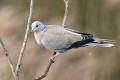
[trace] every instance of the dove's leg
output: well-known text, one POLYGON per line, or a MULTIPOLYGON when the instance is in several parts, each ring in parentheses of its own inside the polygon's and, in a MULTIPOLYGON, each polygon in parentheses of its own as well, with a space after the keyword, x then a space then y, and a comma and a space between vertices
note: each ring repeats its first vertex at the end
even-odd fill
POLYGON ((54 62, 57 55, 58 57, 59 53, 55 52, 54 52, 52 57, 49 59, 52 60, 54 62))

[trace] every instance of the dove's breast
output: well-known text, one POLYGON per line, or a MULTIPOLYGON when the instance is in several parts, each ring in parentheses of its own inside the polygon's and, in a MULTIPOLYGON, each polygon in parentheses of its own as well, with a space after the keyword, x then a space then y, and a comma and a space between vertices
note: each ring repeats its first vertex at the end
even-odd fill
POLYGON ((34 33, 35 39, 38 45, 41 45, 41 37, 43 33, 44 32, 36 32, 34 33))

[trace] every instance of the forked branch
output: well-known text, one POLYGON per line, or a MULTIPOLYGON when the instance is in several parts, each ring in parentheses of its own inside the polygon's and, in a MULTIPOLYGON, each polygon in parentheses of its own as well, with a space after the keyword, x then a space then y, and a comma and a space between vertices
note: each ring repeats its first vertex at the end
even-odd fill
POLYGON ((11 68, 13 75, 15 79, 15 80, 19 80, 19 73, 22 61, 24 53, 26 46, 29 34, 30 34, 30 27, 32 20, 33 10, 34 4, 34 0, 31 0, 30 7, 30 12, 27 24, 27 27, 25 35, 23 44, 21 48, 21 49, 18 60, 16 67, 16 70, 14 67, 12 63, 12 61, 5 46, 1 38, 0 37, 0 42, 4 51, 4 52, 8 59, 9 64, 11 68))

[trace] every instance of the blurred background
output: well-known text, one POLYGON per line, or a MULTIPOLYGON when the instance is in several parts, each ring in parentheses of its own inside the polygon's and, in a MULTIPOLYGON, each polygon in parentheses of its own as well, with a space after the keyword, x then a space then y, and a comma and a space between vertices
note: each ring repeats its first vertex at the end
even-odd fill
MULTIPOLYGON (((43 80, 120 80, 120 35, 119 37, 120 31, 120 0, 70 0, 69 11, 67 23, 68 28, 69 28, 80 31, 81 32, 86 32, 94 34, 94 36, 101 38, 105 38, 109 39, 116 40, 115 47, 108 48, 98 47, 84 47, 77 49, 73 49, 65 53, 67 53, 68 54, 63 54, 57 57, 56 61, 52 66, 49 72, 47 77, 43 80)), ((4 41, 7 48, 13 61, 15 67, 17 61, 24 37, 29 12, 29 8, 30 0, 0 0, 0 35, 4 41)), ((29 37, 29 38, 23 59, 22 63, 20 76, 20 80, 32 80, 32 78, 39 76, 43 73, 45 69, 48 64, 49 59, 53 52, 46 49, 41 46, 39 47, 36 43, 33 35, 32 33, 29 37)), ((62 23, 63 18, 64 14, 64 4, 63 0, 35 0, 34 12, 33 21, 38 20, 42 21, 43 23, 48 25, 50 24, 61 25, 62 23)), ((0 80, 12 80, 14 79, 6 57, 3 52, 3 51, 0 45, 0 80)))

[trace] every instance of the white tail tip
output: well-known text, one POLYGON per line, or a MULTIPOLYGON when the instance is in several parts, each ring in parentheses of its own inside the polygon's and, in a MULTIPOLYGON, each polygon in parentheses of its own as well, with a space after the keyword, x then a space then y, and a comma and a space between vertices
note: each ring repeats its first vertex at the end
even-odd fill
POLYGON ((94 46, 105 47, 111 47, 115 45, 113 44, 103 44, 93 43, 89 43, 86 45, 90 46, 94 46))
POLYGON ((103 47, 110 47, 114 46, 114 44, 103 44, 103 47))

